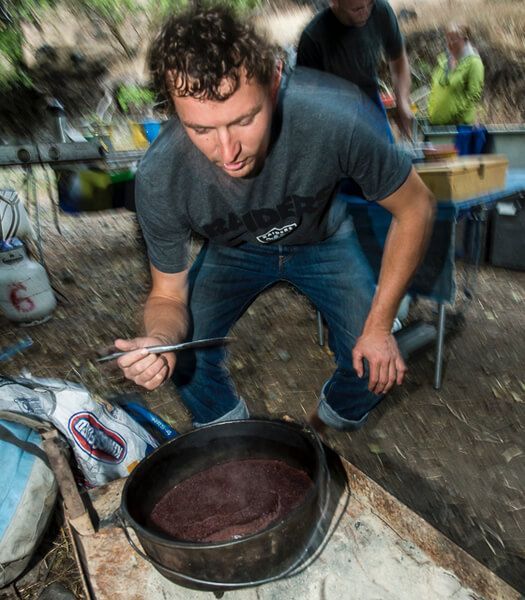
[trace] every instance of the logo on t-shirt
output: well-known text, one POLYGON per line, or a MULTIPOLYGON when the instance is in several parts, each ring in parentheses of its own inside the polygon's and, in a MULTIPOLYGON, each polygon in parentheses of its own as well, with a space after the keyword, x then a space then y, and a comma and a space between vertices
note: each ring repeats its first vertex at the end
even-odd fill
POLYGON ((333 186, 329 186, 318 191, 315 196, 302 196, 294 195, 286 197, 284 201, 274 206, 269 206, 254 208, 242 214, 238 214, 232 211, 222 215, 210 222, 202 225, 206 237, 213 240, 220 240, 226 243, 234 238, 236 242, 241 239, 247 241, 248 237, 243 235, 243 230, 255 234, 258 243, 271 243, 283 238, 298 228, 309 230, 312 222, 327 205, 333 196, 333 186), (265 233, 258 233, 261 229, 265 233))
POLYGON ((261 243, 270 243, 275 241, 281 239, 286 236, 297 227, 297 223, 294 222, 280 228, 274 227, 267 232, 261 235, 257 236, 257 240, 261 243))

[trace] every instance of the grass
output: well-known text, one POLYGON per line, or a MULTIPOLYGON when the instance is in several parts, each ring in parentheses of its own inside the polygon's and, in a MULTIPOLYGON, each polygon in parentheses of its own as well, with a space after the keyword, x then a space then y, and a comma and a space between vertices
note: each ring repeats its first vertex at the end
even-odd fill
POLYGON ((470 26, 473 32, 474 43, 481 41, 510 52, 512 54, 516 52, 520 53, 525 51, 525 11, 523 5, 523 0, 436 0, 436 2, 424 4, 424 9, 418 9, 418 19, 404 25, 403 29, 406 34, 427 29, 444 27, 454 21, 461 21, 470 26))

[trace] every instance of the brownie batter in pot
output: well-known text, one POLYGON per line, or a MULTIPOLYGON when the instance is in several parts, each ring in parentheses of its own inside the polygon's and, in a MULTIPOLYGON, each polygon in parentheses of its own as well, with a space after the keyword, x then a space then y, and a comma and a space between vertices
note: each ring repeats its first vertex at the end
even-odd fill
POLYGON ((150 519, 154 527, 178 540, 201 542, 219 542, 235 539, 264 530, 273 523, 283 518, 301 502, 314 483, 304 471, 290 466, 285 461, 260 459, 230 461, 207 469, 179 483, 166 493, 153 508, 150 519))

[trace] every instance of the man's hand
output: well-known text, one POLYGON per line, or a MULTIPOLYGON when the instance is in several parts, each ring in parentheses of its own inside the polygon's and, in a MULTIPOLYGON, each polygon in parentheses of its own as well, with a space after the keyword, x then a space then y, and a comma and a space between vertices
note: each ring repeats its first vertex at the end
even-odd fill
POLYGON ((416 269, 424 254, 432 226, 434 210, 434 199, 413 168, 408 177, 397 191, 378 203, 393 214, 384 250, 378 283, 371 307, 362 331, 353 351, 353 367, 361 378, 364 373, 364 359, 369 363, 369 389, 377 394, 387 392, 396 383, 401 385, 406 371, 406 367, 390 329, 401 300, 416 269))
POLYGON ((156 337, 140 337, 129 340, 117 339, 114 344, 117 349, 124 351, 133 351, 121 357, 117 360, 117 364, 122 370, 126 378, 143 387, 149 390, 154 390, 164 383, 172 374, 174 370, 176 360, 175 353, 152 354, 143 349, 147 346, 162 345, 167 341, 156 337))
POLYGON ((369 370, 369 390, 377 394, 383 394, 389 391, 395 383, 401 384, 407 369, 404 361, 399 351, 395 338, 390 332, 382 331, 373 331, 375 332, 364 333, 359 337, 353 351, 353 366, 360 378, 365 374, 364 359, 368 360, 369 370))

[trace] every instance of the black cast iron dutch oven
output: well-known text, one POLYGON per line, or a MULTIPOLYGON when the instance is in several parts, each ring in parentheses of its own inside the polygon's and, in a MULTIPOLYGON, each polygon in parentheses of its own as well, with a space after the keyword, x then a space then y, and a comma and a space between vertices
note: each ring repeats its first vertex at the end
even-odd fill
POLYGON ((123 527, 130 544, 166 578, 185 587, 218 592, 262 584, 279 578, 298 568, 308 553, 316 536, 326 503, 328 473, 323 448, 316 434, 308 428, 294 423, 272 420, 246 420, 217 423, 197 429, 169 441, 143 460, 128 477, 122 495, 120 514, 123 527), (210 467, 230 461, 256 458, 282 460, 292 467, 305 470, 314 484, 299 505, 281 519, 260 532, 226 542, 201 543, 178 541, 150 525, 149 515, 159 499, 176 484, 210 467), (127 526, 134 530, 146 554, 138 549, 130 537, 127 526))

